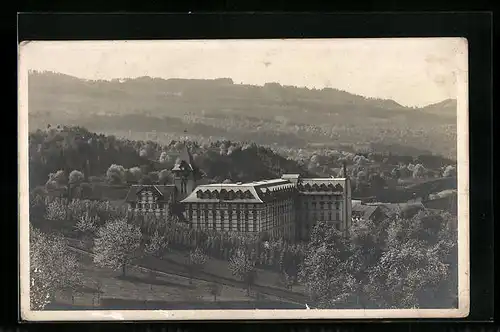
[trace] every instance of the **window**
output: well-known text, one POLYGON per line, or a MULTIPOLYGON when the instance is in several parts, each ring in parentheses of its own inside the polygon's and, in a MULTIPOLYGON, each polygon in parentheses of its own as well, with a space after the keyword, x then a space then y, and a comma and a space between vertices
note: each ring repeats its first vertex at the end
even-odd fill
POLYGON ((213 219, 212 226, 213 230, 216 230, 216 226, 215 215, 214 217, 214 221, 213 219))
POLYGON ((254 232, 258 231, 257 224, 257 223, 254 219, 253 226, 253 230, 254 232))
POLYGON ((245 231, 248 232, 249 230, 249 223, 247 222, 245 222, 245 231))

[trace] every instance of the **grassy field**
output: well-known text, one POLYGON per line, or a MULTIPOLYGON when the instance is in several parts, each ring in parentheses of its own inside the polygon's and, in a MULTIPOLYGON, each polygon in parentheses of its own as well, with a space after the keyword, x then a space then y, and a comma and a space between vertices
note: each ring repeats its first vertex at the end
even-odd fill
MULTIPOLYGON (((152 257, 145 257, 135 262, 138 265, 168 273, 173 273, 187 277, 189 276, 188 265, 188 259, 187 252, 182 252, 178 250, 169 250, 161 259, 152 257)), ((242 283, 241 281, 231 273, 228 266, 228 262, 217 258, 210 257, 200 270, 195 272, 194 277, 207 280, 216 280, 228 284, 242 283)), ((261 269, 256 269, 257 275, 255 285, 267 288, 275 289, 281 292, 286 292, 293 296, 302 297, 305 292, 304 286, 300 284, 294 285, 291 290, 287 289, 281 281, 281 277, 279 273, 272 271, 261 269)), ((67 239, 70 245, 78 248, 82 247, 80 241, 75 239, 67 239)))
POLYGON ((81 265, 81 269, 83 276, 83 287, 74 292, 57 292, 56 301, 48 309, 66 308, 70 307, 81 308, 110 309, 105 307, 105 303, 120 302, 129 302, 142 308, 151 308, 151 303, 189 303, 193 304, 200 303, 200 306, 217 302, 219 306, 224 306, 224 302, 238 302, 242 303, 255 302, 256 306, 260 302, 272 302, 277 303, 286 302, 277 297, 261 294, 254 291, 247 297, 246 289, 221 285, 221 291, 216 300, 210 292, 210 282, 195 279, 190 281, 187 277, 172 275, 158 275, 152 276, 150 272, 138 268, 130 267, 125 278, 119 272, 97 267, 93 264, 91 256, 83 254, 78 254, 81 265))

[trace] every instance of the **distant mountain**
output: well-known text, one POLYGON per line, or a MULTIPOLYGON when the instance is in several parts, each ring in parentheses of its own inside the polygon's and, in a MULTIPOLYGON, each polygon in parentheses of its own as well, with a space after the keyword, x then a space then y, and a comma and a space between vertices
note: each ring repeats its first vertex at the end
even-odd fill
POLYGON ((457 109, 457 100, 455 99, 448 99, 424 107, 421 109, 425 112, 434 113, 449 114, 456 115, 457 109))
POLYGON ((333 145, 350 144, 354 146, 361 144, 374 143, 380 146, 404 146, 454 157, 456 141, 456 102, 451 100, 421 108, 405 107, 392 100, 369 98, 330 88, 312 89, 281 85, 277 83, 268 83, 263 86, 236 84, 228 78, 210 80, 190 79, 164 79, 147 77, 93 81, 51 72, 32 72, 29 77, 29 99, 30 129, 45 127, 49 124, 82 125, 91 130, 114 134, 126 132, 142 133, 154 130, 160 134, 183 135, 185 131, 204 137, 221 137, 234 140, 254 140, 262 144, 304 148, 312 143, 333 145))

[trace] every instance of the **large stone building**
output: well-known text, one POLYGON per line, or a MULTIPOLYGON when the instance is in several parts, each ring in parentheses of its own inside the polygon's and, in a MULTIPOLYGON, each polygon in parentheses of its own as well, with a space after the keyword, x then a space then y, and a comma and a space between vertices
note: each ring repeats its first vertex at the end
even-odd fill
POLYGON ((180 203, 183 207, 184 218, 193 228, 223 231, 267 233, 271 236, 304 240, 308 238, 312 229, 317 221, 324 220, 329 222, 340 231, 347 232, 351 224, 351 186, 348 178, 303 178, 298 174, 285 174, 281 178, 244 183, 196 184, 200 177, 197 169, 188 150, 185 148, 172 170, 174 177, 174 185, 132 187, 130 195, 129 209, 134 211, 151 212, 162 215, 161 209, 166 207, 165 202, 169 200, 180 203))

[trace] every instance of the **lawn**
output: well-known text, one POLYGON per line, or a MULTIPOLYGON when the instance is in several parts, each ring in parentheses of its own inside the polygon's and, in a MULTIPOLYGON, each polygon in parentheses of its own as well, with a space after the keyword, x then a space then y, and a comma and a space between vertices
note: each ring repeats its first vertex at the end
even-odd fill
MULTIPOLYGON (((104 306, 107 303, 129 302, 142 308, 151 308, 152 303, 168 304, 183 303, 194 307, 198 302, 201 306, 213 304, 214 298, 209 289, 210 282, 195 279, 191 281, 185 277, 173 275, 160 275, 152 276, 149 271, 145 271, 141 268, 129 267, 125 278, 119 272, 97 267, 93 264, 90 256, 83 254, 78 254, 81 265, 81 269, 83 276, 83 287, 72 293, 60 291, 56 295, 56 302, 48 307, 54 309, 71 306, 83 308, 110 309, 104 306)), ((218 305, 224 306, 225 301, 229 307, 231 302, 246 303, 253 301, 257 306, 259 302, 275 303, 286 302, 277 297, 252 292, 250 298, 246 293, 246 289, 221 285, 221 291, 216 300, 218 305)), ((131 307, 127 309, 136 309, 136 307, 131 307)))
MULTIPOLYGON (((189 276, 188 267, 188 260, 187 253, 171 249, 161 259, 152 257, 146 257, 135 262, 138 265, 168 273, 173 273, 185 276, 189 276)), ((261 290, 265 290, 274 294, 277 293, 300 302, 304 300, 305 289, 303 285, 298 284, 293 286, 292 290, 288 290, 281 282, 280 274, 269 270, 257 269, 257 276, 255 285, 260 286, 261 290)), ((194 275, 195 278, 214 281, 234 286, 236 284, 243 287, 241 281, 232 274, 228 267, 228 262, 216 258, 210 257, 206 264, 198 271, 194 275)), ((68 239, 69 243, 75 247, 81 248, 80 241, 75 239, 68 239)))

